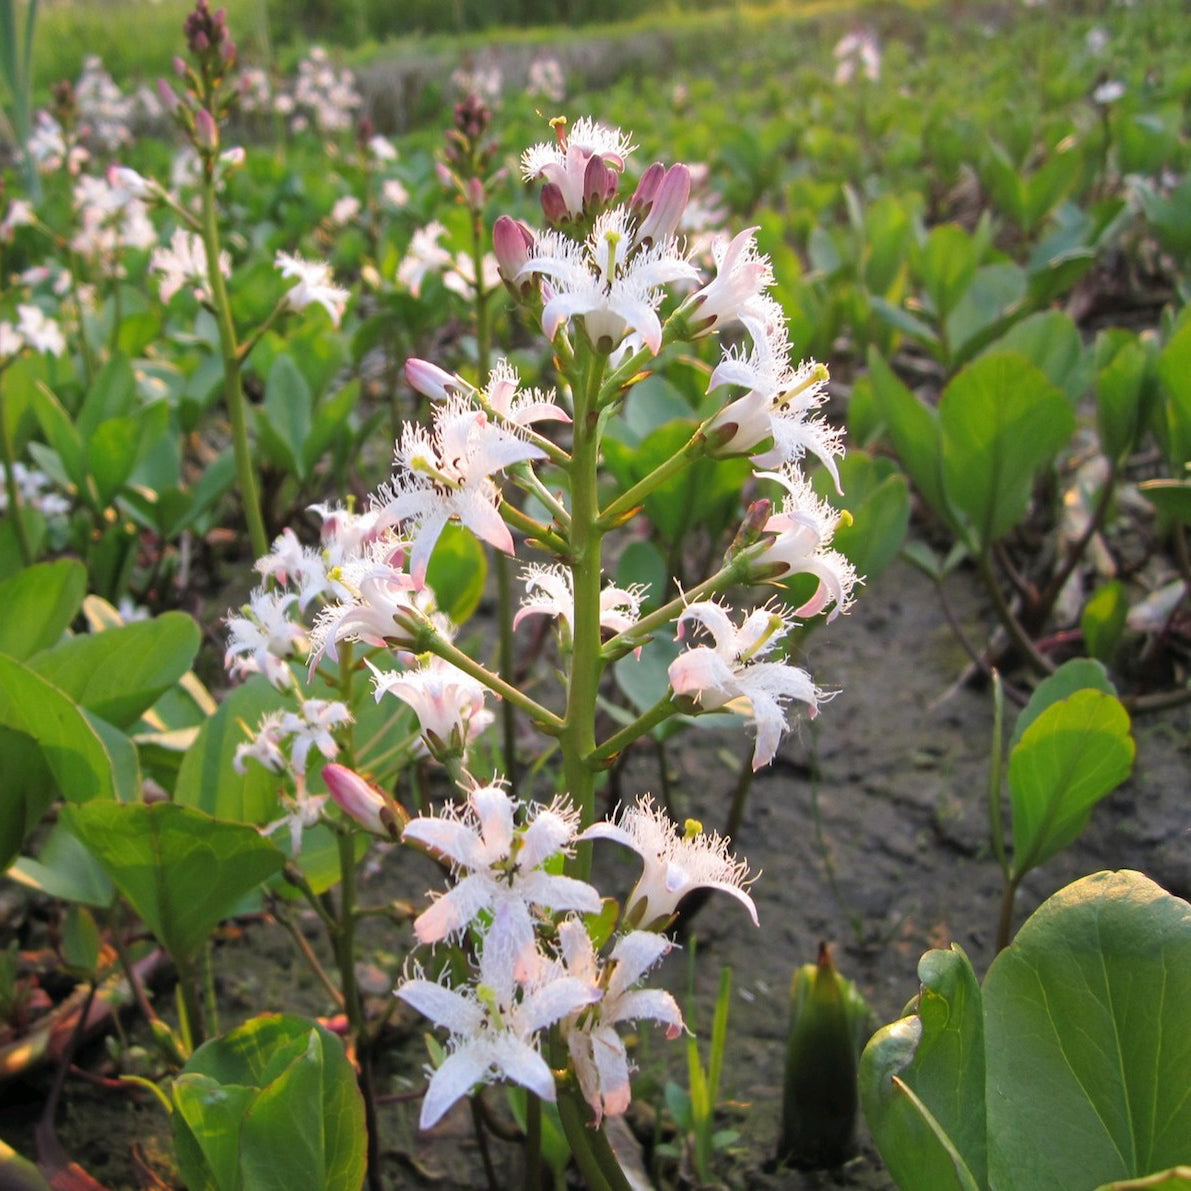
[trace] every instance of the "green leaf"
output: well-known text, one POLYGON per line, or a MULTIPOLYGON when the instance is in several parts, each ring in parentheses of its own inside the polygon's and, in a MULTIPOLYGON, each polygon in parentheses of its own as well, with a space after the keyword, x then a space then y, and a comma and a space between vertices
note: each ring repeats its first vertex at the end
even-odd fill
POLYGON ((1121 460, 1131 454, 1144 422, 1144 400, 1149 360, 1145 347, 1134 335, 1126 331, 1101 333, 1096 342, 1097 371, 1094 388, 1097 410, 1097 419, 1101 449, 1111 459, 1121 460))
MULTIPOLYGON (((851 524, 841 523, 837 528, 831 544, 853 563, 857 574, 871 580, 888 566, 901 549, 909 525, 910 509, 908 482, 889 459, 874 458, 862 450, 852 450, 840 463, 840 477, 845 496, 843 503, 852 519, 851 524)), ((833 502, 839 502, 825 470, 815 472, 814 485, 820 495, 833 502)))
POLYGON ((168 612, 152 620, 136 622, 102 632, 76 636, 35 657, 30 666, 79 703, 118 727, 129 728, 163 693, 175 685, 190 668, 202 638, 193 618, 181 612, 168 612))
MULTIPOLYGON (((1111 664, 1119 646, 1125 627, 1128 609, 1128 595, 1124 584, 1116 579, 1098 587, 1086 603, 1081 614, 1080 627, 1086 649, 1091 656, 1106 665, 1111 664)), ((1191 514, 1191 499, 1187 510, 1191 514)))
POLYGON ((337 1037, 306 1018, 266 1013, 197 1049, 175 1084, 175 1102, 186 1103, 182 1121, 175 1112, 175 1135, 190 1144, 178 1151, 187 1185, 253 1191, 359 1191, 365 1175, 365 1136, 363 1104, 353 1070, 337 1037), (218 1089, 228 1093, 233 1110, 217 1095, 218 1089))
POLYGON ((124 805, 108 802, 67 807, 64 812, 65 823, 91 849, 124 897, 130 902, 152 932, 177 961, 184 964, 193 958, 213 928, 234 909, 241 898, 282 867, 285 859, 279 849, 250 826, 218 821, 190 808, 169 803, 124 805))
POLYGON ((35 1164, 22 1156, 2 1141, 0 1141, 0 1183, 9 1191, 52 1191, 50 1187, 35 1164))
POLYGON ((1022 927, 1013 944, 994 961, 984 985, 988 1105, 989 1173, 992 1187, 1080 1190, 1114 1180, 1134 1178, 1186 1163, 1191 1145, 1191 1105, 1186 1076, 1191 1067, 1191 999, 1181 993, 1191 986, 1191 908, 1137 872, 1101 873, 1080 880, 1047 901, 1022 927))
POLYGON ((178 773, 174 794, 176 803, 197 808, 221 819, 263 825, 276 811, 276 777, 255 762, 247 764, 243 775, 235 773, 233 763, 237 746, 247 740, 249 732, 255 733, 261 718, 267 712, 289 707, 288 700, 260 676, 254 676, 226 697, 216 713, 203 724, 193 745, 187 750, 178 773))
POLYGON ((115 786, 112 760, 99 737, 72 700, 40 676, 14 659, 0 655, 0 750, 5 759, 4 796, 0 801, 0 868, 6 868, 18 852, 27 834, 34 828, 57 793, 73 801, 114 798, 115 786))
POLYGON ((7 875, 18 883, 59 900, 103 908, 111 905, 113 888, 102 868, 84 845, 60 824, 55 824, 42 845, 37 860, 22 856, 9 869, 7 875))
POLYGON ((1135 750, 1128 714, 1116 698, 1098 689, 1081 690, 1049 706, 1025 730, 1010 754, 1009 781, 1013 813, 1014 875, 1018 877, 1044 861, 1074 839, 1084 828, 1094 805, 1126 779, 1132 767, 1135 750))
POLYGON ((939 413, 942 435, 944 483, 948 504, 965 515, 977 550, 985 550, 1017 524, 1028 508, 1035 474, 1072 435, 1076 424, 1068 401, 1037 369, 1017 353, 999 352, 980 357, 956 376, 943 392, 939 413))
POLYGON ((875 349, 869 349, 868 365, 874 386, 874 396, 899 460, 915 486, 934 512, 950 525, 953 519, 943 490, 941 436, 937 413, 918 399, 898 378, 875 349))
POLYGON ((109 419, 121 417, 131 412, 136 399, 136 378, 131 364, 125 356, 117 354, 107 361, 97 372, 86 393, 76 421, 77 430, 84 441, 90 441, 100 425, 109 419))
POLYGON ((471 532, 459 525, 447 525, 435 545, 427 571, 427 582, 435 594, 439 608, 457 625, 462 624, 474 614, 483 595, 487 574, 487 560, 482 546, 471 532))
POLYGON ((241 1191, 242 1185, 238 1163, 241 1125, 247 1110, 257 1095, 256 1089, 218 1081, 207 1076, 191 1072, 184 1072, 174 1079, 171 1088, 174 1110, 172 1117, 175 1143, 175 1155, 187 1186, 194 1191, 241 1191))
POLYGON ((308 473, 312 472, 328 448, 339 434, 350 434, 349 416, 357 403, 360 395, 360 383, 357 378, 341 388, 334 396, 318 405, 314 413, 312 425, 303 447, 303 461, 308 473))
POLYGON ((1027 295, 1028 285, 1025 271, 1014 263, 1001 262, 981 267, 947 321, 946 330, 950 361, 953 366, 967 360, 998 334, 1008 321, 1019 313, 1027 295))
POLYGON ((1169 449, 1168 462, 1176 475, 1180 475, 1185 464, 1191 460, 1191 319, 1185 320, 1163 349, 1158 358, 1158 375, 1164 397, 1169 449))
POLYGON ((310 386, 291 355, 287 353, 277 356, 269 370, 263 405, 258 413, 258 432, 276 455, 278 462, 299 479, 305 479, 308 473, 305 450, 313 419, 313 401, 310 386))
POLYGON ((1140 1178, 1115 1181, 1101 1186, 1097 1191, 1144 1191, 1151 1188, 1163 1188, 1173 1191, 1182 1188, 1191 1188, 1191 1166, 1181 1165, 1181 1166, 1140 1178))
POLYGON ((616 583, 624 589, 633 585, 646 585, 648 589, 642 603, 642 610, 647 612, 661 606, 667 596, 668 573, 665 560, 660 550, 651 541, 637 540, 627 544, 617 561, 616 583))
POLYGON ((33 404, 36 416, 48 443, 58 455, 64 473, 83 498, 89 501, 92 495, 88 485, 85 443, 62 404, 46 385, 39 382, 35 389, 33 404))
POLYGON ((78 561, 63 559, 29 567, 0 584, 0 606, 5 612, 0 618, 0 653, 22 661, 57 642, 78 613, 86 591, 87 569, 78 561))
POLYGON ((954 945, 949 951, 933 950, 924 955, 917 970, 922 984, 916 1013, 879 1030, 865 1047, 860 1066, 860 1092, 867 1122, 880 1151, 899 1187, 910 1189, 931 1187, 932 1191, 973 1191, 986 1185, 985 1062, 981 994, 973 970, 963 950, 954 945))
POLYGON ((1142 482, 1138 486, 1139 491, 1158 511, 1187 525, 1191 525, 1191 481, 1183 480, 1157 479, 1142 482))
POLYGON ((164 401, 157 401, 134 414, 110 419, 102 423, 88 440, 87 451, 88 466, 94 480, 100 504, 107 505, 122 490, 150 446, 159 442, 169 428, 169 405, 164 401))
POLYGON ((1075 658, 1066 662, 1037 686, 1026 705, 1017 715, 1009 748, 1015 748, 1023 734, 1042 712, 1055 703, 1083 689, 1095 689, 1116 697, 1117 692, 1103 664, 1096 660, 1075 658))
POLYGON ((963 228, 956 224, 941 224, 932 229, 920 251, 918 266, 924 287, 929 295, 939 321, 943 321, 951 312, 971 284, 978 266, 980 248, 963 228))
POLYGON ((1074 406, 1083 396, 1091 380, 1085 349, 1078 331, 1069 315, 1056 309, 1032 314, 1016 324, 994 344, 992 350, 1017 351, 1043 373, 1054 386, 1062 390, 1074 406))

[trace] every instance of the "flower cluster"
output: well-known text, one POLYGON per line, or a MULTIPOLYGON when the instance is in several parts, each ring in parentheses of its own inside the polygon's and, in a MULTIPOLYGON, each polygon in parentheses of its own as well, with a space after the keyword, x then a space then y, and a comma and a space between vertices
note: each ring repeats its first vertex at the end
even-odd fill
POLYGON ((757 921, 744 866, 730 858, 720 837, 707 837, 693 824, 681 837, 647 799, 624 812, 618 822, 600 823, 579 834, 577 812, 564 800, 520 809, 499 784, 473 786, 465 809, 412 820, 404 828, 404 841, 420 844, 451 865, 456 883, 415 920, 418 942, 433 945, 482 931, 469 981, 455 986, 427 979, 417 965, 399 987, 396 995, 449 1031, 448 1056, 431 1075, 420 1124, 427 1129, 475 1085, 502 1078, 521 1085, 552 1102, 556 1097, 554 1076, 540 1054, 542 1033, 556 1025, 566 1043, 578 1084, 596 1119, 625 1112, 631 1100, 629 1058, 619 1027, 642 1020, 658 1021, 672 1039, 684 1029, 681 1012, 670 993, 639 988, 646 974, 673 946, 658 929, 668 923, 681 897, 697 887, 723 889, 739 899, 757 921), (579 914, 597 914, 601 895, 590 883, 555 873, 552 863, 569 854, 577 841, 608 838, 634 848, 643 858, 643 874, 627 904, 625 929, 602 958, 579 914))

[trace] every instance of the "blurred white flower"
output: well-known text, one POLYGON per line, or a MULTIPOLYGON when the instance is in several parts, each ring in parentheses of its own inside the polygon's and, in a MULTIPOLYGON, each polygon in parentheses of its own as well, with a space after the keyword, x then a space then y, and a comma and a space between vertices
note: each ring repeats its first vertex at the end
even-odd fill
MULTIPOLYGON (((183 286, 190 286, 196 298, 203 302, 211 302, 205 246, 200 236, 177 227, 172 234, 169 246, 156 248, 150 257, 150 271, 160 274, 160 293, 163 303, 168 303, 183 286)), ((229 278, 231 271, 231 258, 229 252, 221 251, 219 264, 222 275, 229 278)))
POLYGON ((326 311, 333 324, 338 327, 350 296, 349 291, 333 284, 330 264, 323 262, 311 262, 294 255, 278 252, 274 263, 285 279, 296 278, 298 282, 286 293, 286 301, 291 310, 300 311, 313 304, 319 305, 326 311))
POLYGON ((857 29, 843 36, 834 47, 833 54, 837 63, 833 82, 839 85, 848 85, 860 73, 870 81, 879 81, 881 69, 881 54, 878 40, 874 32, 868 29, 857 29))
POLYGON ((451 254, 437 242, 446 232, 446 228, 436 220, 432 222, 414 232, 406 254, 398 265, 396 277, 398 284, 406 288, 415 298, 420 296, 422 284, 428 275, 439 273, 453 262, 451 254))

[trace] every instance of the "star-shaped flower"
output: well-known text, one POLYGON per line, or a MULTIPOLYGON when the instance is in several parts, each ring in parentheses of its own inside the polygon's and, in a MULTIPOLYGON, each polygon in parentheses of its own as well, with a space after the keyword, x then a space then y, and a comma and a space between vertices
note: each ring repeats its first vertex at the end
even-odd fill
POLYGON ((542 1030, 600 997, 600 991, 590 984, 550 967, 538 967, 539 978, 527 982, 518 975, 518 948, 510 945, 509 906, 498 906, 483 943, 476 982, 458 989, 424 978, 418 970, 395 991, 397 996, 450 1032, 448 1057, 431 1075, 419 1122, 421 1129, 430 1129, 457 1100, 477 1086, 501 1078, 519 1084, 551 1103, 557 1098, 554 1077, 538 1049, 538 1036, 542 1030))
POLYGON ((499 511, 500 494, 492 475, 515 463, 543 457, 542 450, 506 428, 495 424, 465 398, 454 397, 436 408, 433 433, 407 422, 395 450, 396 471, 390 483, 381 486, 377 500, 381 525, 408 524, 414 529, 410 565, 415 586, 422 586, 434 544, 449 520, 457 520, 483 540, 508 554, 514 554, 513 539, 499 511))
POLYGON ((298 282, 286 293, 286 303, 291 309, 299 311, 312 304, 320 305, 325 309, 333 324, 338 328, 350 296, 349 291, 333 284, 331 266, 324 262, 311 262, 283 252, 278 252, 274 262, 284 278, 296 278, 298 282))
POLYGON ((770 609, 755 609, 737 629, 724 607, 709 600, 690 604, 678 618, 679 636, 689 620, 712 635, 714 645, 686 649, 668 668, 670 683, 675 695, 691 697, 707 711, 723 708, 752 717, 757 732, 752 766, 755 770, 771 761, 787 725, 785 703, 794 698, 807 704, 811 718, 817 714, 818 705, 825 697, 806 671, 784 662, 760 661, 788 631, 792 624, 786 614, 770 609))
POLYGON ((643 873, 625 903, 624 923, 658 931, 668 923, 685 895, 697 888, 709 888, 727 893, 741 902, 757 925, 756 907, 746 890, 749 878, 746 864, 730 855, 728 842, 716 833, 706 834, 698 822, 688 819, 684 833, 680 833, 663 809, 658 807, 645 795, 634 806, 622 809, 616 821, 597 822, 582 833, 578 840, 608 839, 635 850, 643 860, 643 873))
POLYGON ((581 316, 590 341, 602 350, 612 351, 631 332, 636 332, 655 355, 661 348, 662 328, 657 311, 664 297, 664 286, 675 281, 698 281, 698 270, 685 258, 672 236, 645 247, 636 246, 634 217, 628 206, 620 206, 600 214, 587 241, 581 245, 559 232, 547 231, 538 238, 516 280, 535 274, 547 279, 549 292, 542 313, 542 330, 552 340, 562 323, 581 316))
POLYGON ((537 961, 531 906, 553 911, 599 912, 601 902, 598 892, 586 882, 548 872, 543 867, 550 858, 567 853, 576 833, 579 813, 562 802, 538 807, 525 824, 514 823, 515 803, 498 784, 474 787, 463 813, 449 807, 439 816, 414 819, 405 828, 404 839, 420 843, 445 857, 465 875, 416 919, 413 927, 419 943, 433 943, 465 930, 482 911, 505 910, 511 944, 517 953, 518 979, 527 979, 537 961))

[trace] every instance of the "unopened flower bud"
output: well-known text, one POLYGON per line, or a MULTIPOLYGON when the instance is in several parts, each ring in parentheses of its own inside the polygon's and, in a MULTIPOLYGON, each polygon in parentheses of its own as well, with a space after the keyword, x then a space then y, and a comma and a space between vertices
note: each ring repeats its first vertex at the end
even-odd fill
POLYGON ((185 77, 188 71, 187 65, 184 59, 177 55, 172 58, 172 67, 175 74, 179 77, 185 77))
POLYGON ((650 165, 642 175, 634 192, 629 201, 630 208, 633 213, 639 215, 647 215, 652 206, 659 186, 666 173, 666 168, 661 162, 655 162, 650 165))
POLYGON ((593 209, 599 209, 615 194, 618 178, 617 174, 608 167, 600 155, 594 153, 588 161, 584 175, 583 201, 585 210, 590 213, 593 209))
POLYGON ((181 102, 180 98, 166 80, 159 78, 156 85, 157 97, 166 111, 171 113, 177 109, 181 102))
POLYGON ((691 183, 690 169, 685 165, 680 163, 672 166, 666 171, 653 199, 650 209, 638 232, 638 240, 644 243, 656 243, 669 237, 676 233, 689 198, 691 183))
POLYGON ((726 553, 726 559, 730 560, 742 551, 758 541, 770 517, 772 510, 772 502, 767 497, 752 502, 749 506, 744 519, 726 553))
POLYGON ((441 162, 435 162, 435 171, 441 185, 446 189, 457 189, 457 185, 455 176, 448 166, 441 162))
POLYGON ((212 114, 205 108, 200 108, 195 114, 195 129, 196 145, 201 151, 212 152, 218 147, 219 137, 218 128, 212 114))
POLYGON ((143 200, 152 198, 156 194, 157 188, 156 184, 145 178, 136 171, 130 168, 113 164, 108 167, 107 176, 109 185, 115 189, 123 191, 132 198, 143 200))
POLYGON ((467 186, 467 202, 472 209, 476 211, 483 209, 485 199, 484 186, 480 179, 473 177, 468 179, 467 186))
POLYGON ((452 392, 459 388, 459 381, 452 375, 433 363, 419 358, 410 358, 406 362, 404 371, 407 381, 415 391, 434 400, 446 400, 452 392))
POLYGON ((550 224, 557 225, 568 220, 569 214, 565 198, 559 186, 552 182, 548 182, 543 185, 540 194, 540 201, 544 216, 550 224))
POLYGON ((496 258, 500 275, 505 282, 511 285, 517 285, 516 278, 528 261, 530 249, 535 241, 532 234, 523 224, 507 215, 501 215, 496 221, 493 230, 493 251, 496 258))
POLYGON ((322 777, 333 800, 348 816, 371 833, 398 840, 405 817, 394 800, 350 769, 337 763, 330 763, 322 769, 322 777))

